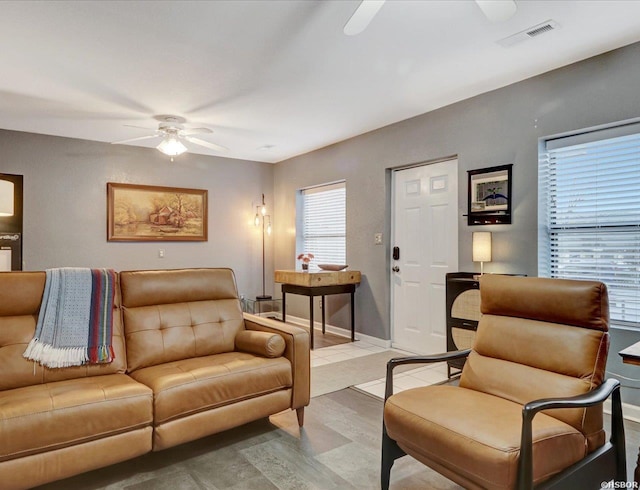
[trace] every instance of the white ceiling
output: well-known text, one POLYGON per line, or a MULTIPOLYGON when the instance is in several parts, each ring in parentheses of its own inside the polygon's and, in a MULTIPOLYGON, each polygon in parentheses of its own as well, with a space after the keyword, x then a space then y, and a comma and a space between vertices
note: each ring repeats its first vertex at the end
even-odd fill
MULTIPOLYGON (((2 1, 0 16, 0 128, 108 142, 144 136, 153 132, 124 125, 157 128, 153 115, 173 114, 187 118, 187 127, 209 127, 215 132, 201 138, 230 148, 225 154, 187 143, 190 152, 269 162, 280 161, 640 40, 640 1, 551 1, 517 0, 518 11, 508 22, 489 23, 473 0, 388 0, 364 33, 353 37, 343 35, 343 26, 358 6, 360 0, 218 1, 50 1, 46 2, 2 1), (508 48, 501 47, 496 41, 551 19, 559 23, 559 29, 508 48)), ((137 144, 152 147, 160 141, 146 140, 137 144)))

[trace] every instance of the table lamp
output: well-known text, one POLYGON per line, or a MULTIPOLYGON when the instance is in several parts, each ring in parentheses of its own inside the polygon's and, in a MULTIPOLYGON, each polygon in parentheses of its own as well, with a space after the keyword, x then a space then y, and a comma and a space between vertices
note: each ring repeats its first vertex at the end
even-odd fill
POLYGON ((475 262, 480 262, 481 266, 481 276, 483 273, 483 263, 492 261, 492 237, 491 232, 473 232, 472 237, 472 260, 475 262))

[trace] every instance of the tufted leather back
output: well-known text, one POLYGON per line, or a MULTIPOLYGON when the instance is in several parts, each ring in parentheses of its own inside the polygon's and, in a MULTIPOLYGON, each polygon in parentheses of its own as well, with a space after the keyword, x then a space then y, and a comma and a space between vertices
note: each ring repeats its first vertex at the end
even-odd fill
MULTIPOLYGON (((62 380, 114 373, 123 373, 126 368, 126 359, 119 311, 113 311, 113 345, 115 357, 113 363, 81 366, 58 369, 49 369, 31 361, 24 359, 22 355, 34 334, 45 284, 45 272, 0 272, 0 390, 4 390, 62 380)), ((116 298, 113 306, 118 309, 119 301, 116 284, 116 298)))
POLYGON ((193 269, 146 271, 128 271, 120 273, 124 325, 129 372, 145 367, 183 359, 233 351, 236 333, 245 327, 234 275, 232 269, 219 269, 193 269))
MULTIPOLYGON (((609 343, 608 327, 609 311, 606 286, 600 282, 518 277, 485 274, 480 280, 481 308, 482 313, 473 349, 464 367, 459 386, 484 392, 522 404, 541 398, 573 396, 590 391, 603 382, 609 343)), ((602 406, 597 406, 586 409, 555 410, 544 412, 569 424, 587 436, 589 452, 603 444, 605 436, 602 426, 602 406)))

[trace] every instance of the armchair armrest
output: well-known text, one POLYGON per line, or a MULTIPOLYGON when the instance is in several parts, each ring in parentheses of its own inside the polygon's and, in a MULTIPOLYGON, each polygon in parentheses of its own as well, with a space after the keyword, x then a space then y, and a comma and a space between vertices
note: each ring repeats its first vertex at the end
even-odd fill
POLYGON ((398 358, 394 358, 388 361, 386 373, 385 392, 385 402, 393 393, 393 369, 399 365, 410 364, 417 364, 434 363, 457 359, 467 358, 472 349, 465 349, 467 350, 452 351, 444 353, 421 356, 414 356, 398 358))
POLYGON ((284 357, 290 361, 292 368, 293 385, 292 402, 292 409, 302 408, 309 404, 310 396, 310 360, 309 335, 307 331, 301 328, 277 321, 246 313, 244 313, 245 326, 246 330, 260 331, 280 334, 285 341, 284 357))
POLYGON ((532 441, 532 424, 534 416, 542 410, 572 408, 584 408, 593 406, 604 402, 612 394, 611 442, 614 446, 624 444, 624 434, 619 381, 614 379, 607 379, 597 388, 589 392, 576 396, 564 398, 553 398, 534 400, 524 405, 522 412, 522 425, 520 458, 518 468, 518 489, 528 489, 533 488, 533 477, 532 458, 533 454, 532 441))
POLYGON ((530 414, 531 420, 537 412, 543 410, 565 408, 581 408, 593 406, 603 402, 612 394, 614 390, 619 389, 619 381, 612 379, 607 379, 597 388, 586 393, 567 398, 552 398, 536 400, 528 403, 523 407, 523 418, 525 413, 530 414))

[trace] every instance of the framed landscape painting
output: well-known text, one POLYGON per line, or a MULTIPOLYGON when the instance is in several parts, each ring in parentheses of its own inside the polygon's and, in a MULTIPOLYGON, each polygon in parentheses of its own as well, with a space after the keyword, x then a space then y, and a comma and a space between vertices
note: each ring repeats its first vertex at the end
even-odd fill
POLYGON ((207 241, 207 190, 129 184, 107 183, 107 201, 108 205, 107 236, 108 241, 207 241))

